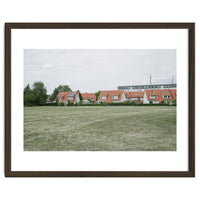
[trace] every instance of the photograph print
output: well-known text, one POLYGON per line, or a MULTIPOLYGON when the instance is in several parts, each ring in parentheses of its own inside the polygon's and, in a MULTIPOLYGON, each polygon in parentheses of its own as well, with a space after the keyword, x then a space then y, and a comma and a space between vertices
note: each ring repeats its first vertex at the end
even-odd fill
POLYGON ((24 49, 24 151, 176 151, 177 147, 176 126, 176 99, 177 95, 176 72, 176 49, 24 49))

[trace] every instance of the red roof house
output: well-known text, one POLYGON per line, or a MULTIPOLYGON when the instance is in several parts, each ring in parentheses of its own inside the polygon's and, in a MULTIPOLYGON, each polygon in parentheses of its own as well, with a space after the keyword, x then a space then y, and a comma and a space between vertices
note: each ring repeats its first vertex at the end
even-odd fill
POLYGON ((144 103, 161 103, 163 101, 171 102, 169 101, 177 99, 176 98, 176 89, 157 89, 155 90, 145 90, 144 99, 144 103))
POLYGON ((137 103, 142 102, 143 102, 144 94, 144 92, 139 92, 133 91, 135 92, 124 92, 127 100, 130 101, 139 102, 137 103))
POLYGON ((101 91, 97 101, 100 103, 104 103, 119 102, 124 102, 126 99, 125 95, 123 90, 111 90, 107 91, 101 91))
POLYGON ((96 98, 95 93, 81 93, 81 95, 84 101, 88 101, 89 99, 89 101, 96 102, 96 98))
POLYGON ((73 91, 75 92, 59 92, 57 96, 59 102, 69 103, 68 102, 68 101, 73 102, 78 102, 80 101, 79 96, 79 92, 77 91, 73 91))

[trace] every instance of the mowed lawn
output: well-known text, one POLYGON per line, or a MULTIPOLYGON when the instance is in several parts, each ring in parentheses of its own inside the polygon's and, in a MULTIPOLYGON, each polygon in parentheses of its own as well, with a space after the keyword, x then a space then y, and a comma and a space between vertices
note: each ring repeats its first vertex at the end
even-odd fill
POLYGON ((176 151, 176 106, 110 106, 102 107, 104 106, 64 107, 42 106, 40 107, 24 107, 24 150, 27 151, 176 151))

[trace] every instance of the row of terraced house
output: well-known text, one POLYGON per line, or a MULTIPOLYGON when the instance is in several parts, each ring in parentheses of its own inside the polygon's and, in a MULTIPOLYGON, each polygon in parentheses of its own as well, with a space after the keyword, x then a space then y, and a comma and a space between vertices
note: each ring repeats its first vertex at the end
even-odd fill
MULTIPOLYGON (((173 101, 171 100, 176 100, 176 89, 172 86, 170 86, 166 87, 165 85, 162 87, 156 87, 155 85, 151 85, 149 89, 146 89, 146 86, 143 86, 137 89, 133 89, 133 90, 129 89, 117 90, 109 90, 101 91, 97 100, 96 99, 95 93, 81 93, 83 103, 110 103, 115 102, 113 103, 122 102, 130 102, 141 103, 152 104, 156 104, 164 102, 166 103, 170 103, 173 101)), ((80 102, 79 91, 76 91, 72 92, 59 92, 58 96, 57 97, 59 102, 67 103, 70 102, 76 103, 80 102)))

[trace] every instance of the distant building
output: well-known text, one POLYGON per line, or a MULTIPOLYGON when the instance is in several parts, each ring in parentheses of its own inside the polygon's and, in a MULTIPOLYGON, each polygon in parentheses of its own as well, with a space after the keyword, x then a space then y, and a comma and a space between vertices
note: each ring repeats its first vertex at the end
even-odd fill
POLYGON ((118 86, 118 90, 131 91, 136 91, 141 92, 148 89, 155 89, 153 90, 158 89, 176 89, 176 84, 154 84, 150 85, 139 85, 123 86, 118 86))
POLYGON ((132 101, 133 102, 134 101, 136 103, 142 103, 143 101, 144 96, 144 92, 125 92, 124 91, 125 95, 127 101, 132 101))
POLYGON ((143 103, 147 103, 154 104, 161 103, 163 101, 167 103, 171 103, 172 100, 176 100, 176 89, 161 89, 157 90, 156 89, 152 90, 145 90, 144 94, 144 98, 143 103))
POLYGON ((78 91, 73 91, 75 92, 59 92, 57 96, 59 102, 62 102, 67 104, 69 100, 70 103, 71 102, 76 103, 80 102, 79 93, 78 91))
POLYGON ((123 90, 111 90, 109 91, 101 91, 99 96, 98 99, 98 103, 105 103, 118 102, 122 102, 126 101, 126 98, 123 90))
POLYGON ((83 97, 83 102, 86 103, 87 103, 94 102, 92 103, 96 102, 96 98, 95 93, 81 93, 82 99, 83 97))

